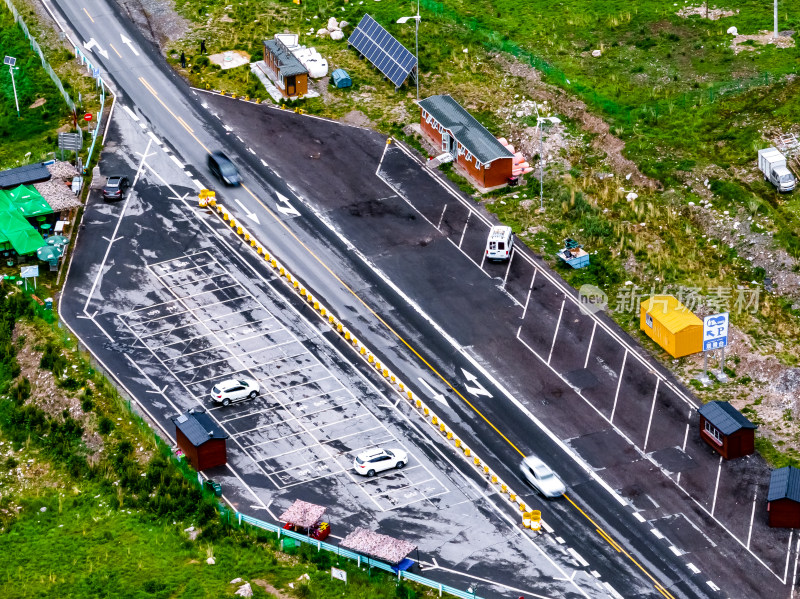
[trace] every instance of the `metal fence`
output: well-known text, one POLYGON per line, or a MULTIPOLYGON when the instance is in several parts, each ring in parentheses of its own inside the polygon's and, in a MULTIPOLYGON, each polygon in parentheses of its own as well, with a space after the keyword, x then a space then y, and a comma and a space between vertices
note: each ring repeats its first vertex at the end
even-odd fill
POLYGON ((450 595, 464 599, 482 599, 481 597, 471 592, 461 590, 403 570, 398 569, 388 564, 331 544, 311 538, 305 535, 284 529, 280 527, 237 512, 236 514, 239 524, 245 523, 277 534, 277 538, 287 537, 312 546, 316 546, 318 551, 327 551, 347 559, 355 561, 359 567, 365 565, 378 568, 397 576, 398 580, 406 580, 427 586, 438 591, 440 596, 444 594, 450 595))
POLYGON ((5 0, 6 5, 13 15, 14 19, 30 42, 30 46, 38 55, 41 61, 42 66, 45 70, 61 94, 65 102, 72 112, 74 113, 76 109, 75 105, 68 93, 64 88, 60 79, 46 60, 42 51, 35 39, 30 33, 28 28, 11 0, 5 0))

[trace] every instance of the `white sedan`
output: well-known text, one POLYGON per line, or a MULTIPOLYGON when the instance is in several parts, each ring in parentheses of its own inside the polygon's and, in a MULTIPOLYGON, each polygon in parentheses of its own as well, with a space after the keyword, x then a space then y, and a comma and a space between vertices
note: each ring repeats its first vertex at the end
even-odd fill
POLYGON ((393 468, 399 469, 404 467, 408 460, 408 456, 405 451, 398 449, 373 449, 357 455, 354 461, 354 468, 357 473, 369 477, 373 477, 376 473, 393 468))
POLYGON ((546 497, 557 497, 562 495, 566 489, 564 484, 558 477, 542 460, 535 456, 528 456, 521 461, 520 468, 521 472, 526 481, 546 497))

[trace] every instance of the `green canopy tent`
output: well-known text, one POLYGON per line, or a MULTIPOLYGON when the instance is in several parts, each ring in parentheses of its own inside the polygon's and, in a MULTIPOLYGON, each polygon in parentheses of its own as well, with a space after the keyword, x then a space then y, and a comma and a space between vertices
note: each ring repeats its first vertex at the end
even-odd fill
POLYGON ((28 218, 47 215, 53 213, 53 209, 38 191, 33 186, 21 185, 15 189, 4 192, 16 206, 25 217, 28 218))
POLYGON ((23 255, 32 253, 45 244, 44 240, 35 228, 28 222, 23 214, 7 193, 0 191, 0 240, 6 240, 2 245, 2 250, 14 249, 18 254, 23 255))

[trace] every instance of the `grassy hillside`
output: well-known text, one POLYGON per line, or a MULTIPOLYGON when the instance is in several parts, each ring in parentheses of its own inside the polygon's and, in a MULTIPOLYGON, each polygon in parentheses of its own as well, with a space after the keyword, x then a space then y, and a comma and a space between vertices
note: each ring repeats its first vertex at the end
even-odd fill
POLYGON ((89 364, 54 322, 51 314, 9 284, 0 284, 0 523, 0 575, 3 598, 174 598, 232 597, 242 583, 229 584, 238 577, 251 584, 255 597, 349 597, 360 598, 417 597, 417 591, 382 573, 371 573, 311 547, 300 547, 292 556, 280 553, 274 533, 238 528, 231 512, 217 503, 217 499, 200 488, 196 474, 175 456, 130 409, 111 384, 89 364), (331 565, 348 570, 348 586, 330 578, 331 565))

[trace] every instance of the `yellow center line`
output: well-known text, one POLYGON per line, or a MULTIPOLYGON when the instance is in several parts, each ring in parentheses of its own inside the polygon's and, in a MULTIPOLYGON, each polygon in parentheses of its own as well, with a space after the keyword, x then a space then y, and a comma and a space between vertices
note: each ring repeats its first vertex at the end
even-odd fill
POLYGON ((86 14, 93 24, 94 23, 95 23, 94 19, 91 16, 86 8, 84 7, 83 9, 86 14))
MULTIPOLYGON (((525 454, 431 364, 347 284, 309 247, 293 232, 283 220, 246 186, 240 185, 273 219, 280 226, 326 271, 370 313, 448 387, 504 440, 524 458, 525 454)), ((675 599, 642 565, 618 544, 606 533, 576 504, 566 494, 562 495, 586 518, 607 541, 639 568, 654 584, 657 590, 668 599, 675 599)), ((141 76, 140 80, 159 102, 190 134, 205 151, 210 154, 208 148, 200 142, 186 123, 163 103, 155 91, 141 76)))
POLYGON ((572 500, 568 495, 562 494, 565 499, 589 521, 604 538, 618 547, 620 552, 624 555, 643 573, 652 581, 656 589, 663 595, 669 599, 675 599, 639 562, 617 543, 612 541, 611 537, 601 529, 597 523, 576 504, 572 500))
POLYGON ((122 58, 121 54, 119 53, 113 45, 109 43, 109 45, 114 51, 118 56, 118 57, 122 58))
POLYGON ((619 545, 615 541, 611 539, 609 535, 600 529, 596 529, 596 532, 602 536, 618 553, 622 551, 619 545))
POLYGON ((143 77, 139 77, 140 82, 147 88, 154 97, 175 120, 181 124, 194 139, 200 147, 202 147, 207 153, 211 153, 209 149, 195 136, 193 130, 177 115, 159 98, 157 93, 154 89, 143 77))

